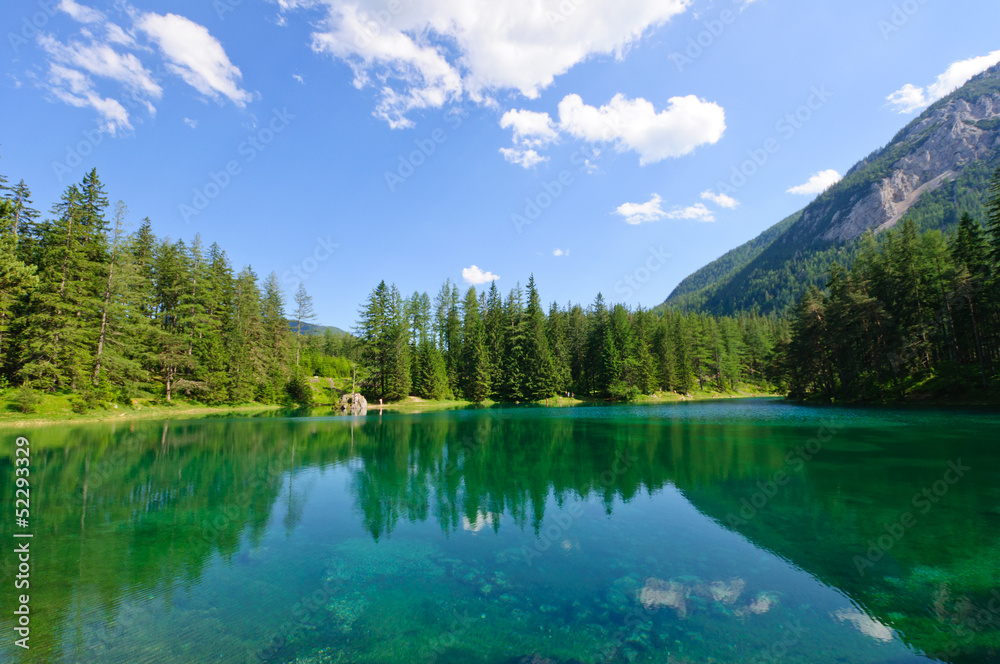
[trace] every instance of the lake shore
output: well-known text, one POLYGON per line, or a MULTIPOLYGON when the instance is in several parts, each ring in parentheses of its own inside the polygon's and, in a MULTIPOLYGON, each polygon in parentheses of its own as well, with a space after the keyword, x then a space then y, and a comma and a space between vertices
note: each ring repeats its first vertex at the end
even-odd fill
MULTIPOLYGON (((191 401, 176 401, 175 405, 145 404, 138 408, 121 406, 116 409, 104 408, 76 414, 61 397, 53 397, 42 405, 41 412, 26 414, 9 411, 0 413, 0 429, 115 422, 156 419, 188 419, 226 414, 254 414, 290 410, 287 405, 246 404, 231 406, 210 406, 191 401)), ((381 411, 402 414, 415 414, 473 408, 486 408, 502 404, 491 400, 479 404, 463 400, 426 400, 415 397, 382 405, 381 411)), ((743 391, 734 393, 696 392, 685 396, 672 392, 641 396, 629 403, 640 405, 728 399, 779 397, 784 395, 764 392, 743 391)), ((554 407, 571 407, 585 405, 621 403, 602 399, 556 396, 546 400, 521 404, 554 407)), ((320 411, 316 416, 324 416, 327 409, 333 414, 337 413, 335 405, 315 405, 307 410, 320 411)), ((368 414, 377 414, 380 408, 377 403, 369 403, 368 414)))
POLYGON ((139 409, 120 407, 116 409, 102 409, 80 414, 69 412, 23 414, 8 412, 0 414, 0 429, 30 428, 63 424, 67 425, 118 422, 155 419, 186 419, 204 416, 241 413, 252 414, 280 410, 284 406, 276 405, 250 404, 234 406, 215 406, 199 405, 194 402, 184 402, 174 406, 150 405, 143 406, 139 409))

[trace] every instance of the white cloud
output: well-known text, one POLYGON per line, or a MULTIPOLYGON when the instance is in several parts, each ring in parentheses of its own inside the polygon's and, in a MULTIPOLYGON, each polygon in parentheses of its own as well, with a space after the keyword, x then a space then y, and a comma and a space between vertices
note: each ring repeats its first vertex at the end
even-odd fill
POLYGON ((494 91, 515 90, 527 98, 535 98, 559 76, 594 55, 607 54, 620 58, 644 34, 686 10, 691 0, 590 0, 586 2, 542 3, 537 0, 414 0, 386 5, 385 0, 276 0, 284 13, 297 9, 323 8, 326 14, 312 35, 312 49, 348 63, 353 68, 356 87, 371 85, 378 88, 379 100, 375 113, 394 127, 411 126, 407 114, 414 110, 438 107, 465 96, 477 102, 488 100, 494 91))
POLYGON ((817 195, 822 193, 841 180, 841 176, 836 170, 828 169, 815 174, 805 183, 788 189, 787 193, 799 195, 817 195))
POLYGON ((507 162, 519 165, 526 169, 532 168, 538 164, 548 161, 548 157, 541 156, 536 150, 532 149, 523 150, 518 148, 500 148, 499 152, 502 154, 507 162))
POLYGON ((198 124, 197 120, 185 117, 183 120, 186 125, 192 129, 196 128, 198 124))
POLYGON ((113 135, 120 129, 131 129, 128 113, 121 103, 114 99, 103 97, 97 93, 90 78, 80 71, 57 64, 51 63, 48 76, 47 88, 57 99, 73 106, 83 108, 88 107, 97 111, 102 121, 101 128, 113 135))
POLYGON ((715 103, 704 101, 693 95, 671 98, 666 109, 657 113, 652 103, 642 98, 630 100, 618 93, 607 105, 597 108, 584 104, 579 95, 570 94, 559 103, 560 128, 576 138, 591 142, 611 142, 619 153, 630 150, 639 154, 641 165, 655 163, 668 158, 687 155, 699 146, 718 142, 726 130, 724 109, 715 103))
POLYGON ((168 62, 167 68, 201 93, 214 99, 224 96, 242 109, 251 99, 251 95, 240 87, 238 82, 242 75, 238 67, 232 64, 218 40, 213 37, 205 27, 177 14, 158 15, 154 13, 147 13, 140 16, 135 25, 155 42, 168 62))
POLYGON ((293 73, 292 78, 299 83, 304 85, 305 83, 303 76, 299 74, 294 74, 293 73))
POLYGON ((569 256, 570 251, 557 248, 553 249, 553 256, 558 257, 569 256))
POLYGON ((699 203, 685 208, 678 208, 666 214, 667 218, 673 219, 692 220, 707 223, 716 221, 714 215, 704 204, 699 203))
POLYGON ((653 194, 652 199, 644 203, 626 203, 618 207, 615 213, 625 218, 626 223, 634 225, 665 219, 693 220, 701 222, 714 222, 715 218, 712 212, 701 202, 688 207, 677 207, 670 211, 662 210, 662 198, 657 194, 653 194))
POLYGON ((951 64, 946 71, 938 76, 934 83, 924 87, 907 84, 887 97, 888 101, 894 110, 902 114, 912 113, 925 107, 946 96, 966 83, 971 78, 1000 62, 1000 49, 987 55, 972 58, 951 64))
POLYGON ((40 35, 37 42, 50 56, 56 62, 84 70, 91 74, 115 80, 128 86, 135 92, 158 100, 162 95, 162 88, 152 77, 152 75, 133 54, 116 52, 110 45, 92 42, 88 44, 75 41, 64 44, 47 35, 40 35))
POLYGON ((632 203, 625 203, 619 206, 615 211, 615 213, 625 218, 626 223, 633 225, 656 221, 665 217, 667 214, 661 207, 662 199, 659 195, 653 194, 652 199, 642 204, 632 203))
POLYGON ((58 6, 59 9, 67 14, 76 21, 82 23, 96 23, 104 20, 104 15, 99 11, 79 4, 72 0, 61 0, 58 6))
POLYGON ((465 281, 472 285, 478 285, 497 280, 501 277, 488 271, 484 271, 474 264, 470 267, 462 269, 462 276, 465 281))
POLYGON ((558 131, 548 113, 523 110, 510 110, 503 115, 500 121, 500 126, 505 129, 513 127, 513 140, 516 145, 532 148, 544 147, 558 140, 558 131))
POLYGON ((701 193, 701 199, 710 201, 723 208, 730 209, 734 209, 740 204, 736 199, 725 194, 717 194, 710 190, 701 193))

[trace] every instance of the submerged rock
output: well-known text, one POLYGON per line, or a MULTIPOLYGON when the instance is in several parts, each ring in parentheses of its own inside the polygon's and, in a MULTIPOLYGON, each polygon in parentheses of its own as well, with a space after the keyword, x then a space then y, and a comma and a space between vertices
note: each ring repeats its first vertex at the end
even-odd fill
POLYGON ((639 601, 647 610, 668 607, 676 611, 679 618, 687 618, 688 610, 687 602, 688 588, 682 584, 672 581, 667 581, 650 577, 639 594, 639 601))

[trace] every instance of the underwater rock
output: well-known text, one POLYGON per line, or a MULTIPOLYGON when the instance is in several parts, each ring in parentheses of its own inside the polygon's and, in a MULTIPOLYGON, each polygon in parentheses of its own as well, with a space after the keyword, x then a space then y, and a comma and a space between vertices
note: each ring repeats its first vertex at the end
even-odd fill
POLYGON ((646 582, 639 595, 639 601, 647 610, 668 607, 675 610, 679 618, 686 618, 688 613, 687 600, 688 589, 685 585, 670 581, 666 581, 651 577, 646 582))
POLYGON ((342 634, 349 634, 353 629, 353 625, 362 615, 369 602, 361 593, 356 592, 346 597, 336 597, 326 604, 326 608, 332 615, 336 627, 342 634))
POLYGON ((834 618, 841 622, 851 622, 862 633, 879 641, 886 642, 892 641, 894 637, 893 631, 888 627, 855 608, 843 609, 832 614, 834 618))
POLYGON ((778 604, 778 599, 774 594, 766 592, 761 592, 746 606, 736 611, 737 616, 743 616, 752 614, 757 615, 761 615, 767 613, 778 604))
POLYGON ((634 605, 634 601, 639 592, 641 585, 639 581, 634 577, 630 575, 618 579, 613 582, 610 589, 607 594, 608 608, 613 611, 619 613, 627 612, 633 609, 634 605))
POLYGON ((735 603, 742 594, 745 588, 745 583, 742 579, 734 578, 728 583, 717 581, 710 584, 708 590, 711 598, 718 602, 728 605, 735 603))

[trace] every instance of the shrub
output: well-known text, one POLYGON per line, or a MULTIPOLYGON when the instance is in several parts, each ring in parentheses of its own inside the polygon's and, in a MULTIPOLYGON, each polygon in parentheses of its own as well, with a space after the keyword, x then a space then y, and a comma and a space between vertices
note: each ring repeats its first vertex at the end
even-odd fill
POLYGON ((302 376, 294 376, 286 383, 286 393, 288 397, 292 402, 303 405, 310 405, 313 400, 313 391, 306 378, 302 376))
POLYGON ((22 386, 15 394, 12 401, 15 408, 22 413, 28 414, 36 412, 37 408, 41 401, 41 399, 34 390, 27 386, 22 386))

